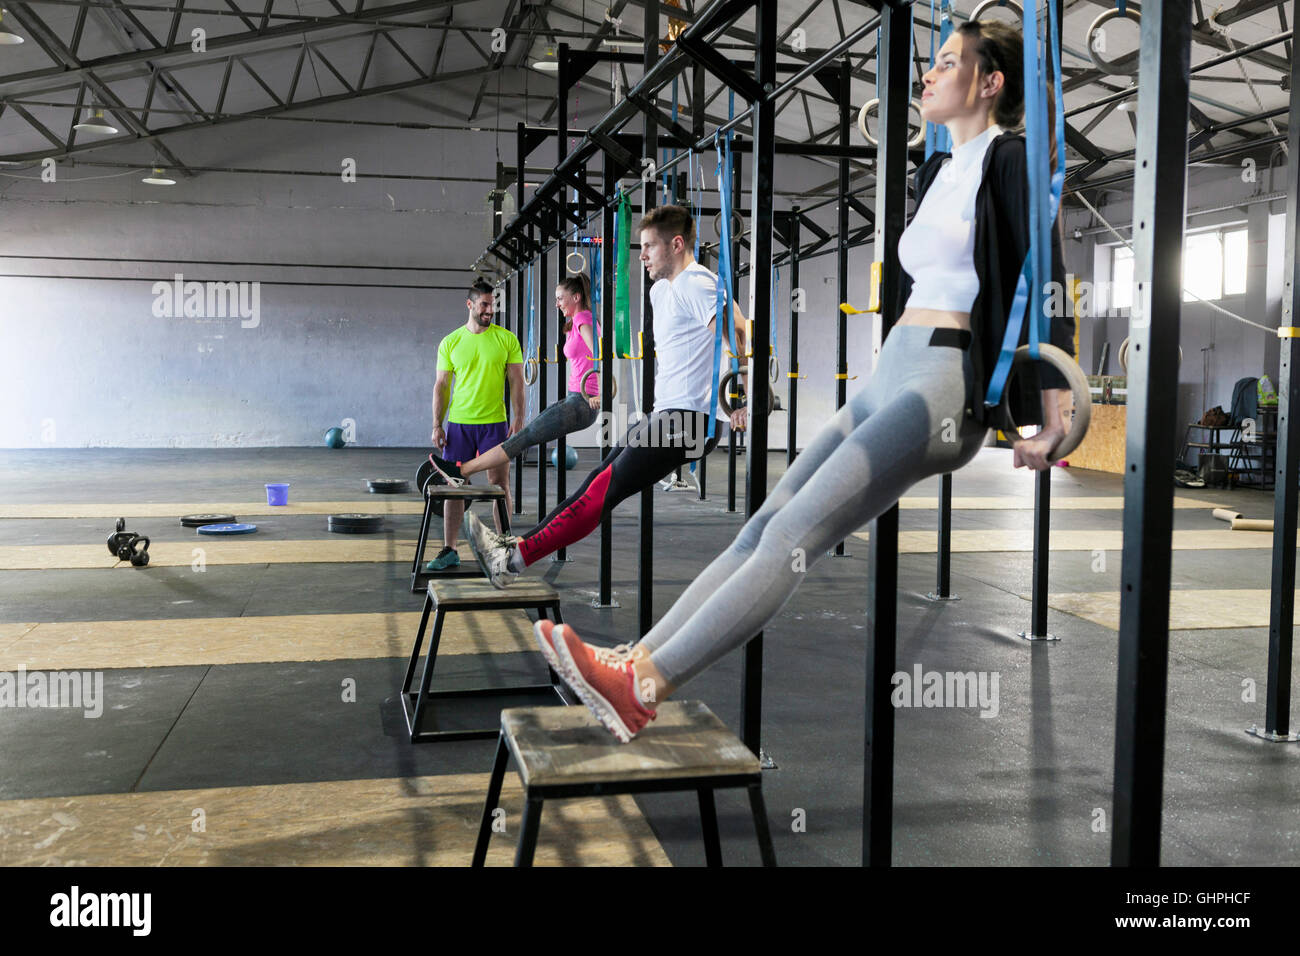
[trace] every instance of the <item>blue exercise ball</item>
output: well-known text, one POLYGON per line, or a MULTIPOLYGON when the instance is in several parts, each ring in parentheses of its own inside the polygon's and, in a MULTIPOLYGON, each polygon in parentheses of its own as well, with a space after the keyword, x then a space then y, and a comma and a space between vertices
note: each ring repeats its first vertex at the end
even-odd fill
MULTIPOLYGON (((571 446, 566 446, 566 470, 571 470, 576 467, 578 460, 578 455, 576 449, 571 446)), ((558 468, 558 445, 552 452, 550 460, 553 466, 558 468)))
POLYGON ((333 427, 326 432, 324 442, 327 447, 336 449, 343 448, 346 444, 343 431, 340 427, 333 427))

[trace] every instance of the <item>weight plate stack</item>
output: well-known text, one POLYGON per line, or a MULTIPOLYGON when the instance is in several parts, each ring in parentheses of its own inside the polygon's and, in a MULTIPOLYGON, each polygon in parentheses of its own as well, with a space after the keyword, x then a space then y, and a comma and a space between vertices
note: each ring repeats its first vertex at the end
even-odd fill
POLYGON ((196 528, 213 524, 229 524, 237 522, 236 516, 227 514, 194 514, 184 516, 180 519, 183 527, 190 528, 196 528))
POLYGON ((344 514, 329 515, 327 523, 327 530, 332 533, 353 534, 363 534, 376 533, 383 530, 383 516, 364 514, 350 513, 344 514))
POLYGON ((387 478, 367 480, 368 491, 373 494, 398 494, 405 493, 410 490, 410 483, 404 479, 387 478))

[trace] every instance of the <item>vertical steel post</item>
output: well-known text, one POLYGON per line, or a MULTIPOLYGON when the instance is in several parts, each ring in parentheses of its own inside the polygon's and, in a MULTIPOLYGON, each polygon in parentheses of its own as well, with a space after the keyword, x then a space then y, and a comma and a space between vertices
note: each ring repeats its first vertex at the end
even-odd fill
MULTIPOLYGON (((526 156, 525 152, 526 144, 525 124, 521 122, 517 124, 516 137, 517 160, 516 175, 516 209, 522 209, 524 204, 524 189, 526 156)), ((527 282, 526 278, 527 262, 518 274, 519 280, 515 295, 518 307, 520 339, 526 346, 527 341, 524 325, 526 321, 527 307, 525 300, 527 282)), ((525 457, 522 452, 515 458, 515 475, 514 514, 523 514, 523 478, 525 457)), ((531 247, 532 227, 528 226, 529 247, 531 247)), ((525 367, 529 356, 525 355, 525 367)))
MULTIPOLYGON (((705 136, 705 70, 702 64, 694 63, 691 74, 692 78, 691 113, 693 138, 696 143, 705 136)), ((697 476, 699 484, 699 500, 705 500, 707 493, 707 455, 701 457, 697 465, 697 476)), ((703 227, 702 223, 694 222, 698 238, 703 227)), ((690 183, 687 193, 697 188, 698 183, 690 183)), ((715 414, 717 410, 710 410, 710 415, 715 414)), ((703 156, 698 160, 703 163, 703 156)))
MULTIPOLYGON (((748 311, 751 331, 749 349, 752 354, 748 387, 748 428, 746 488, 746 519, 752 517, 765 501, 767 489, 769 359, 771 348, 771 267, 773 248, 773 188, 775 153, 775 102, 770 95, 775 86, 777 38, 777 0, 759 0, 756 7, 755 78, 762 92, 753 112, 753 151, 752 156, 750 258, 748 311)), ((758 756, 761 746, 763 637, 761 630, 746 645, 742 668, 741 715, 741 738, 749 749, 758 756)))
MULTIPOLYGON (((1283 295, 1279 350, 1278 415, 1274 494, 1274 522, 1265 726, 1263 735, 1266 739, 1295 741, 1300 738, 1290 732, 1289 715, 1290 711, 1296 565, 1295 543, 1297 530, 1297 484, 1300 479, 1300 404, 1300 375, 1295 374, 1295 364, 1300 358, 1299 339, 1295 330, 1300 273, 1296 236, 1300 228, 1300 129, 1300 59, 1291 59, 1288 141, 1289 156, 1287 188, 1283 295)), ((1300 14, 1300 2, 1292 15, 1300 14)))
MULTIPOLYGON (((545 279, 549 263, 547 250, 540 253, 535 291, 537 324, 536 332, 539 355, 538 370, 538 415, 547 408, 548 330, 551 323, 546 320, 546 316, 555 314, 553 297, 547 295, 545 279)), ((546 488, 547 446, 543 443, 537 447, 538 460, 537 469, 537 495, 538 523, 542 521, 547 513, 546 488)), ((549 238, 542 229, 541 241, 544 247, 549 238)))
MULTIPOLYGON (((557 169, 568 155, 567 101, 569 62, 569 47, 567 43, 561 43, 558 48, 558 70, 557 77, 558 91, 556 163, 557 169)), ((567 498, 567 436, 561 435, 556 444, 556 498, 557 506, 567 498)), ((561 238, 557 254, 557 283, 567 277, 568 247, 563 237, 569 223, 561 216, 557 221, 557 231, 561 238)), ((564 402, 567 397, 567 357, 564 353, 562 340, 557 353, 556 365, 557 377, 556 390, 557 402, 564 402)), ((562 208, 568 208, 568 191, 565 187, 557 197, 562 208)), ((561 547, 553 556, 553 561, 566 561, 568 549, 561 547)), ((563 321, 556 328, 563 330, 563 321)))
POLYGON ((790 305, 790 342, 787 361, 788 400, 787 419, 787 467, 793 463, 797 455, 797 420, 798 406, 797 395, 799 314, 795 307, 796 297, 799 284, 800 211, 797 205, 792 210, 789 233, 790 263, 790 280, 788 297, 790 305))
MULTIPOLYGON (((737 276, 740 246, 739 236, 734 228, 735 211, 742 209, 742 172, 741 151, 734 148, 731 155, 733 192, 731 199, 731 207, 733 214, 732 240, 730 254, 733 277, 737 276)), ((737 511, 737 452, 740 436, 728 426, 728 512, 733 513, 737 511)), ((730 302, 727 306, 728 322, 734 322, 734 313, 730 302)), ((741 137, 735 136, 733 140, 733 146, 738 145, 741 137)), ((733 280, 734 288, 739 286, 738 280, 733 280)), ((730 349, 730 342, 724 342, 724 347, 730 349)), ((744 358, 738 359, 743 366, 744 358)))
POLYGON ((939 509, 938 546, 936 590, 927 596, 932 599, 950 599, 951 557, 952 482, 952 473, 944 473, 941 478, 939 509))
MULTIPOLYGON (((614 247, 615 211, 611 201, 616 185, 616 179, 613 174, 613 161, 608 153, 603 153, 603 171, 602 184, 604 200, 601 211, 601 307, 601 372, 601 404, 600 453, 602 461, 610 454, 613 443, 619 438, 614 433, 614 406, 610 396, 613 387, 615 303, 614 282, 615 251, 614 247)), ((600 524, 599 591, 596 606, 606 608, 614 606, 612 595, 612 516, 604 512, 600 524)))
MULTIPOLYGON (((653 625, 653 508, 657 482, 653 482, 640 493, 640 554, 638 584, 638 634, 643 637, 653 625)), ((647 416, 654 407, 654 348, 653 313, 650 302, 651 280, 643 273, 643 303, 642 394, 642 410, 647 416)), ((659 58, 659 0, 644 0, 644 34, 643 61, 644 71, 648 73, 659 58)), ((643 138, 643 157, 658 159, 658 121, 648 112, 644 117, 643 138)), ((643 185, 641 193, 646 213, 658 203, 658 180, 656 171, 656 179, 643 185)))
MULTIPOLYGON (((835 312, 837 323, 837 358, 835 384, 837 410, 843 407, 847 399, 847 315, 837 306, 848 301, 849 208, 847 200, 850 190, 850 169, 848 155, 841 155, 838 160, 840 201, 837 212, 837 295, 835 312)), ((838 81, 840 106, 839 125, 839 144, 843 150, 850 145, 850 131, 852 124, 852 110, 849 93, 852 74, 850 62, 847 57, 840 64, 838 81)), ((893 169, 894 176, 905 177, 907 160, 904 152, 902 162, 893 169)), ((845 554, 844 541, 835 544, 834 554, 841 557, 845 554)), ((884 112, 880 112, 880 124, 884 125, 884 112)), ((880 107, 883 111, 883 96, 880 107)))
MULTIPOLYGON (((896 504, 869 524, 869 548, 863 832, 863 865, 887 867, 891 863, 894 757, 894 710, 891 702, 892 676, 896 669, 896 655, 899 510, 896 504)), ((912 8, 882 5, 878 73, 880 78, 879 133, 874 241, 877 258, 883 261, 881 321, 883 341, 898 318, 897 291, 902 276, 896 249, 906 221, 908 112, 911 93, 912 8)), ((841 206, 841 243, 847 226, 847 210, 841 206)), ((843 72, 843 90, 847 90, 848 77, 843 72)), ((842 174, 841 185, 847 189, 847 181, 842 174)))
POLYGON ((1142 11, 1137 138, 1133 210, 1136 285, 1130 335, 1123 548, 1122 558, 1112 845, 1112 865, 1155 866, 1160 856, 1172 535, 1173 463, 1176 451, 1176 389, 1152 386, 1177 380, 1182 297, 1182 248, 1184 231, 1192 10, 1190 0, 1173 0, 1144 6, 1142 11))

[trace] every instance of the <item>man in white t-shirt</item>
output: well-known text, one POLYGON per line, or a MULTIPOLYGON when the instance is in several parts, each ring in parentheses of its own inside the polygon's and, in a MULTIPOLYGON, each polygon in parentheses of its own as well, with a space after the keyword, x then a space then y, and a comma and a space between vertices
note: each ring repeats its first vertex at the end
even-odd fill
MULTIPOLYGON (((578 489, 534 528, 518 539, 494 533, 469 513, 466 526, 471 544, 494 586, 504 588, 528 565, 587 536, 617 504, 712 450, 717 438, 708 438, 708 422, 714 407, 712 400, 716 334, 717 276, 694 260, 694 222, 687 208, 671 205, 654 208, 639 224, 642 262, 654 284, 650 290, 656 358, 654 410, 631 425, 623 439, 586 478, 578 489)), ((744 318, 733 304, 738 354, 745 354, 744 318)), ((747 411, 741 408, 729 417, 733 428, 744 429, 747 411)), ((724 349, 730 346, 724 329, 724 349)))

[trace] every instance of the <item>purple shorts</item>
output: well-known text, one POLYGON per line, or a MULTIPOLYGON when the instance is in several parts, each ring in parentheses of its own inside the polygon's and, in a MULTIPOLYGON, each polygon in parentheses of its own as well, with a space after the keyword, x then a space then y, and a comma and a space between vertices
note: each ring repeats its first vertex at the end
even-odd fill
POLYGON ((447 438, 446 445, 442 452, 442 457, 455 462, 464 462, 488 451, 505 441, 508 435, 508 423, 504 422, 484 424, 464 424, 448 422, 445 430, 447 438))

